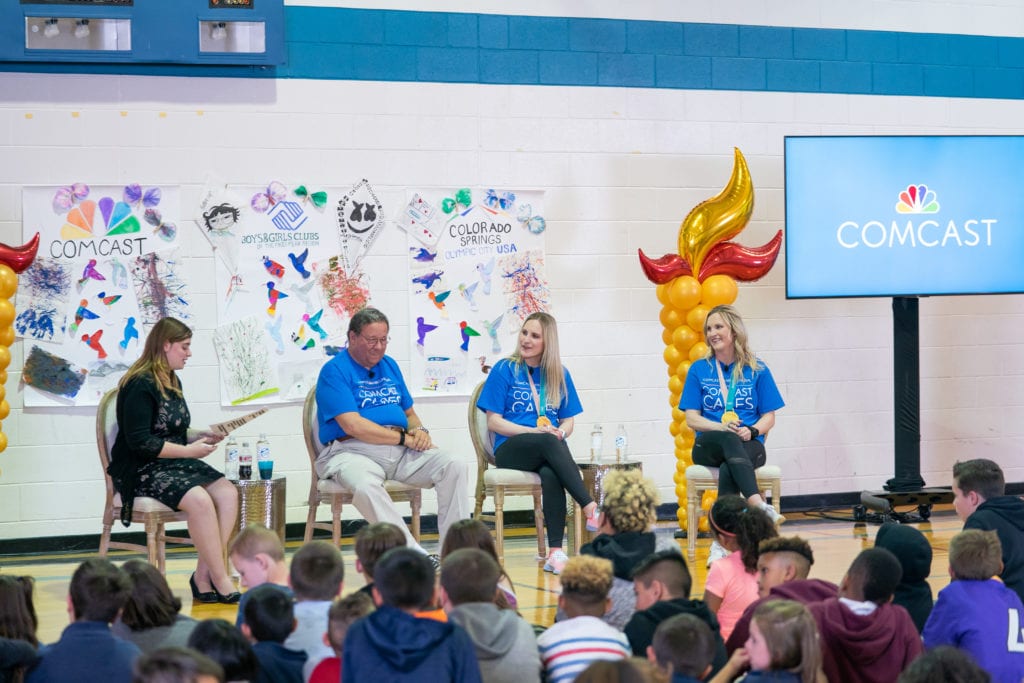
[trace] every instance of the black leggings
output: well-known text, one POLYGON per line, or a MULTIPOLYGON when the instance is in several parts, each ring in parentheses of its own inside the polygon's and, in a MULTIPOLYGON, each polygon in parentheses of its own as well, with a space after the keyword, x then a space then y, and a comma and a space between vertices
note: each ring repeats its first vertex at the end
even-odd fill
POLYGON ((766 454, 764 446, 758 439, 743 441, 736 433, 721 431, 702 432, 696 439, 692 451, 693 462, 698 465, 719 467, 719 495, 726 495, 740 493, 746 498, 760 493, 756 482, 755 469, 764 465, 766 461, 766 454))
POLYGON ((523 471, 536 472, 541 477, 542 495, 542 505, 549 546, 555 548, 562 547, 566 516, 566 490, 583 508, 593 501, 585 487, 579 470, 565 442, 548 433, 528 433, 513 436, 504 441, 494 455, 497 467, 523 471))

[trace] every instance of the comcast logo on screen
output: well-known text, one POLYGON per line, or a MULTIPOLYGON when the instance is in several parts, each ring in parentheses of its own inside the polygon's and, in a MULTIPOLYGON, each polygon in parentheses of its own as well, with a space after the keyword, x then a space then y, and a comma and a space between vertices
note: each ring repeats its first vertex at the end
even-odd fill
POLYGON ((899 200, 895 208, 898 213, 923 214, 937 213, 940 207, 934 191, 929 190, 927 186, 923 185, 910 185, 899 194, 899 200))

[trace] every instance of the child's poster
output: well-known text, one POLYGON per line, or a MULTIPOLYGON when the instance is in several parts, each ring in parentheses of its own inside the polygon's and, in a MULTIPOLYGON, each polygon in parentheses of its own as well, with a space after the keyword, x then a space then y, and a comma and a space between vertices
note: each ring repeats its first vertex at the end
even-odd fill
POLYGON ((522 322, 532 312, 550 310, 550 291, 545 272, 543 192, 461 188, 450 192, 426 191, 411 192, 396 223, 408 232, 411 366, 409 388, 415 396, 447 395, 469 395, 497 359, 512 354, 522 322))
POLYGON ((38 231, 41 243, 35 262, 20 276, 16 307, 15 330, 25 343, 24 400, 26 406, 97 405, 104 392, 115 387, 122 374, 138 357, 149 327, 165 315, 187 320, 191 317, 191 301, 180 268, 178 242, 180 237, 178 188, 133 183, 121 186, 95 185, 79 182, 59 187, 31 187, 23 189, 23 234, 27 240, 38 231))

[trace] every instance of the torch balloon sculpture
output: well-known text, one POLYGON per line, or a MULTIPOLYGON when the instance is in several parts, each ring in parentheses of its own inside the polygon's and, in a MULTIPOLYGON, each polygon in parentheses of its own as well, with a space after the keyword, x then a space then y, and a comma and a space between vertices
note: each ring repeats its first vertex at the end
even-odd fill
MULTIPOLYGON (((765 246, 750 248, 729 241, 746 227, 754 207, 754 191, 746 161, 737 147, 731 179, 721 193, 693 208, 681 224, 679 234, 679 253, 652 259, 639 250, 640 263, 646 277, 657 285, 656 294, 663 307, 659 317, 663 324, 664 358, 668 367, 670 402, 672 409, 672 421, 669 428, 675 444, 676 470, 674 477, 679 506, 677 515, 681 529, 686 527, 686 469, 691 463, 695 433, 686 426, 685 413, 678 408, 689 365, 706 355, 708 348, 704 340, 704 323, 709 310, 715 306, 734 302, 738 292, 737 281, 753 281, 761 278, 773 267, 781 247, 782 235, 781 229, 765 246)), ((701 506, 707 509, 714 500, 715 492, 707 492, 701 506)), ((702 517, 700 530, 706 530, 706 517, 702 517)))
MULTIPOLYGON (((15 307, 11 300, 17 291, 18 274, 24 271, 33 262, 38 249, 40 238, 38 232, 27 244, 14 248, 0 242, 0 421, 5 420, 10 413, 10 406, 6 399, 6 391, 4 385, 7 379, 7 368, 11 360, 10 347, 15 339, 14 321, 15 317, 15 307)), ((0 453, 7 448, 7 436, 0 430, 0 453)))

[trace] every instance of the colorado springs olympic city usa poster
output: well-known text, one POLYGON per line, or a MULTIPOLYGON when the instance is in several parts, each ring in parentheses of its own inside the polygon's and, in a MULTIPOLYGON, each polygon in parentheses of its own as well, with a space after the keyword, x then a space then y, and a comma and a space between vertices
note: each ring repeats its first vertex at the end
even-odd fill
POLYGON ((77 182, 60 187, 28 187, 23 190, 23 236, 27 240, 38 231, 41 241, 36 261, 20 276, 16 307, 15 331, 24 340, 24 402, 26 406, 97 405, 104 392, 115 387, 122 374, 138 357, 149 327, 167 314, 187 320, 191 317, 191 300, 180 270, 178 243, 181 236, 178 188, 137 184, 106 186, 77 182))
POLYGON ((273 180, 261 186, 229 186, 210 178, 201 196, 196 223, 215 249, 218 325, 214 338, 220 364, 222 405, 296 402, 304 399, 326 359, 344 345, 348 318, 367 303, 369 292, 359 275, 359 262, 369 251, 383 225, 382 208, 371 185, 365 179, 347 188, 309 188, 273 180))
POLYGON ((535 311, 550 311, 550 290, 545 272, 543 192, 464 188, 448 191, 412 191, 396 222, 408 233, 411 367, 408 385, 414 396, 469 395, 497 360, 512 354, 523 319, 535 311))

